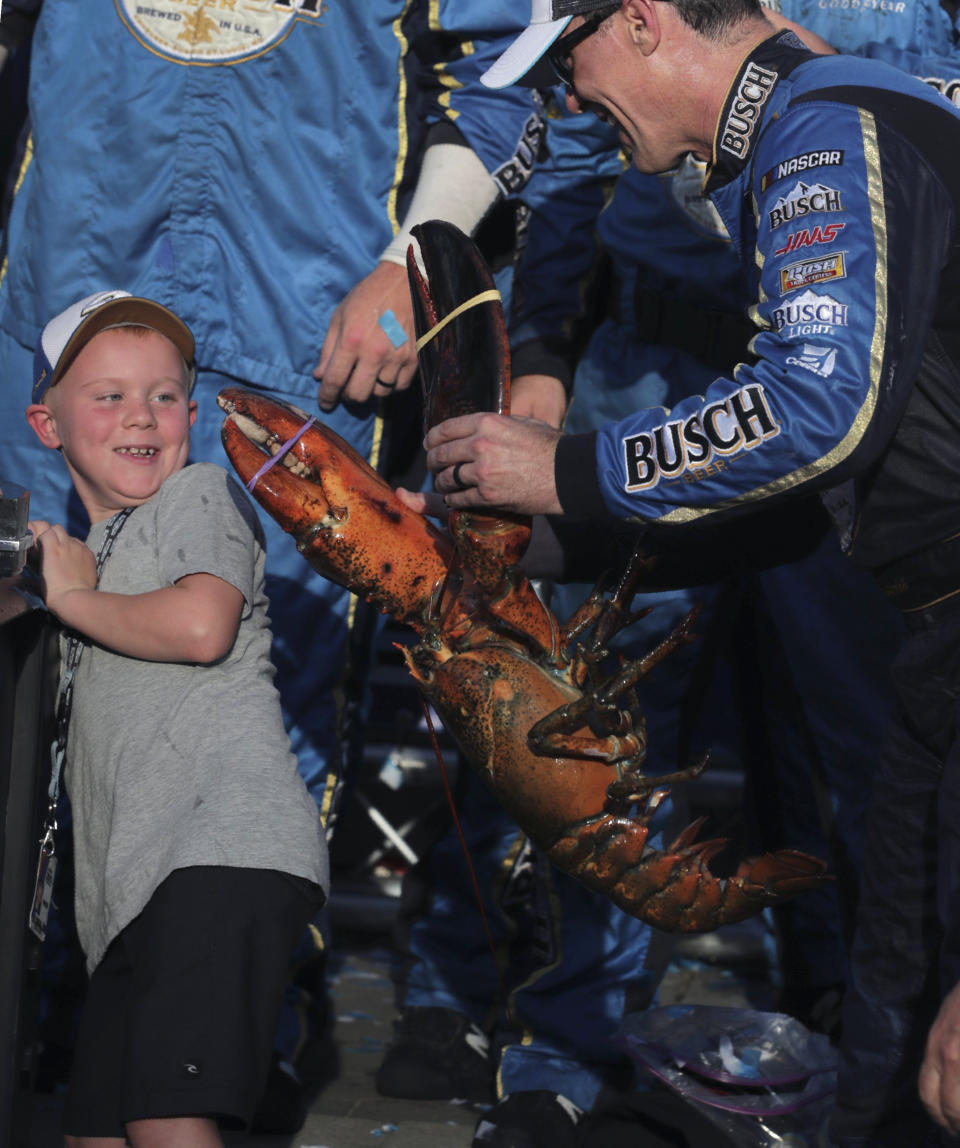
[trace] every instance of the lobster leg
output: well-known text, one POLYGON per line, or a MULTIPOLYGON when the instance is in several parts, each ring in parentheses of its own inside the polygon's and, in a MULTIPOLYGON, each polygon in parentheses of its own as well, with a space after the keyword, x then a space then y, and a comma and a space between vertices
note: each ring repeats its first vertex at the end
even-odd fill
POLYGON ((667 849, 659 852, 646 847, 650 817, 666 795, 666 790, 654 790, 639 815, 629 818, 609 814, 574 827, 547 850, 550 860, 595 891, 607 894, 624 911, 666 931, 686 933, 707 931, 751 917, 767 907, 827 881, 825 862, 799 851, 783 849, 741 863, 734 875, 719 879, 709 869, 709 860, 726 846, 723 839, 692 843, 703 821, 690 824, 667 849))
MULTIPOLYGON (((529 731, 528 742, 533 752, 549 755, 560 753, 577 753, 583 739, 577 737, 576 731, 583 729, 594 715, 603 715, 609 718, 618 713, 626 715, 627 711, 620 711, 615 701, 676 649, 694 639, 690 628, 698 612, 694 608, 669 635, 644 657, 626 662, 618 674, 596 688, 583 693, 580 697, 548 714, 537 722, 529 731)), ((590 756, 602 756, 591 752, 590 756)))

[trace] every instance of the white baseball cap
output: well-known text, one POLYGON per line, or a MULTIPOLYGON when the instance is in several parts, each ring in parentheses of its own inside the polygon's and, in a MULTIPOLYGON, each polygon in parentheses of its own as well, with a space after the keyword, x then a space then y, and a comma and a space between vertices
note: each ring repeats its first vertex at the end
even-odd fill
POLYGON ((529 25, 481 77, 481 82, 489 88, 501 88, 516 84, 532 87, 551 87, 559 81, 543 55, 560 35, 575 15, 591 13, 603 8, 611 7, 611 0, 533 0, 529 25))
POLYGON ((193 387, 195 345, 193 336, 186 324, 174 313, 155 301, 135 296, 123 290, 100 291, 81 299, 50 320, 42 330, 34 358, 32 402, 41 402, 46 391, 60 379, 78 353, 93 336, 106 329, 125 326, 141 326, 157 331, 174 343, 188 367, 188 391, 193 387))

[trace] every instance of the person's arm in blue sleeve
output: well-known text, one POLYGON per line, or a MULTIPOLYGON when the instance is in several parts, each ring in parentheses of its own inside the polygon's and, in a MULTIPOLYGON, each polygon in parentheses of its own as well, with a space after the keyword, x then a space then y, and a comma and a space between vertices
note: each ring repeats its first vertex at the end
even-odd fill
POLYGON ((752 510, 774 496, 830 488, 865 470, 889 442, 913 385, 931 318, 939 268, 946 260, 945 232, 929 227, 929 219, 951 217, 949 202, 923 161, 893 163, 895 141, 878 157, 855 106, 836 111, 826 140, 821 109, 810 103, 793 106, 782 118, 777 144, 758 147, 753 188, 760 221, 755 261, 763 268, 754 316, 760 329, 752 344, 757 363, 740 365, 732 378, 718 378, 703 395, 684 400, 671 411, 644 410, 599 430, 594 444, 585 438, 560 444, 555 462, 562 506, 602 506, 620 517, 679 523, 710 516, 752 510), (764 172, 775 167, 785 145, 799 153, 839 148, 844 158, 810 193, 828 197, 810 222, 842 236, 842 251, 831 243, 816 285, 792 289, 790 277, 802 274, 788 243, 790 213, 798 211, 799 180, 765 185, 764 172))
POLYGON ((409 31, 416 68, 408 82, 418 83, 420 116, 431 128, 417 183, 397 236, 382 254, 377 266, 347 294, 332 316, 314 375, 319 379, 318 405, 329 411, 343 398, 361 402, 408 386, 416 371, 412 310, 404 264, 413 226, 428 219, 445 219, 471 235, 500 196, 527 179, 539 146, 540 122, 538 107, 530 91, 493 92, 481 86, 479 76, 524 24, 505 1, 481 5, 475 0, 450 7, 451 17, 442 10, 439 28, 428 19, 428 4, 417 5, 409 31))
MULTIPOLYGON (((914 384, 933 313, 939 270, 945 265, 953 227, 930 227, 930 220, 953 220, 950 197, 928 161, 912 154, 905 132, 885 132, 878 150, 873 120, 851 105, 825 115, 816 103, 797 103, 780 118, 775 145, 759 141, 752 190, 760 223, 754 262, 762 268, 754 314, 759 330, 751 345, 757 362, 740 364, 732 377, 718 377, 702 396, 690 396, 671 410, 640 410, 589 435, 562 436, 516 421, 469 415, 433 429, 427 437, 428 464, 450 506, 491 505, 532 513, 599 514, 650 523, 685 524, 755 510, 783 495, 830 489, 869 467, 889 443, 914 384), (801 213, 799 180, 765 183, 764 173, 783 159, 785 148, 792 154, 838 150, 844 158, 812 192, 830 197, 811 216, 808 226, 834 229, 843 239, 825 252, 842 255, 842 265, 824 266, 807 287, 792 288, 790 277, 808 274, 797 267, 804 253, 789 250, 787 216, 801 213), (454 492, 449 474, 458 462, 468 490, 454 492)), ((739 217, 739 200, 729 211, 739 217)))

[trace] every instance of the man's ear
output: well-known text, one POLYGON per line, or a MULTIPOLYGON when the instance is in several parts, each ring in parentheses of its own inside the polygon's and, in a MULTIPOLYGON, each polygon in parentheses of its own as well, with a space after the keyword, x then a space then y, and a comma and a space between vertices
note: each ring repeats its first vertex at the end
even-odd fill
POLYGON ((662 35, 659 15, 654 0, 623 0, 622 14, 625 18, 630 38, 644 56, 649 56, 658 46, 662 35))
POLYGON ((44 446, 54 450, 59 449, 62 445, 57 431, 55 415, 49 406, 42 404, 31 404, 26 410, 26 417, 29 424, 44 446))

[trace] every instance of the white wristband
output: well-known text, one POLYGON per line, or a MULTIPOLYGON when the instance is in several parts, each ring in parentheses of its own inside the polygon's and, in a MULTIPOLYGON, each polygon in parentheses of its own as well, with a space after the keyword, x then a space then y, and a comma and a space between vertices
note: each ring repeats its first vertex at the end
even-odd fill
POLYGON ((398 234, 381 255, 380 259, 405 266, 407 249, 411 241, 411 230, 414 225, 432 219, 441 219, 454 224, 471 235, 500 194, 498 188, 483 163, 470 147, 440 142, 429 147, 424 155, 416 188, 403 224, 398 234))

